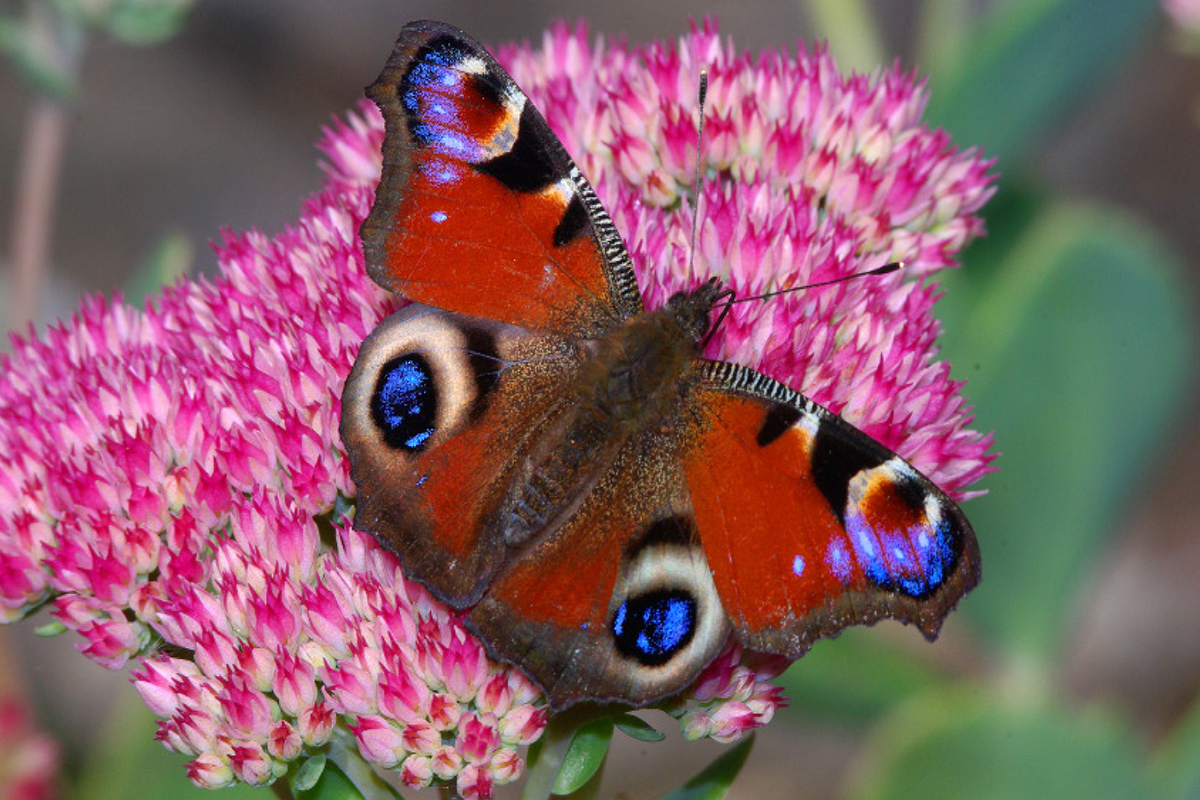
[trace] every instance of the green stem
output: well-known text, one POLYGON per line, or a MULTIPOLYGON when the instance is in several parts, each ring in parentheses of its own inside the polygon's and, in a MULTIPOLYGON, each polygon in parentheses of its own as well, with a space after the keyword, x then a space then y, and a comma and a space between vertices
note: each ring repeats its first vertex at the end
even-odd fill
POLYGON ((867 0, 802 0, 802 5, 806 10, 818 37, 827 39, 831 52, 837 61, 839 68, 868 72, 880 66, 886 58, 881 36, 876 20, 867 0))
POLYGON ((530 750, 528 772, 519 800, 548 800, 551 796, 556 778, 578 730, 585 724, 607 714, 596 707, 577 706, 551 718, 541 738, 530 750))

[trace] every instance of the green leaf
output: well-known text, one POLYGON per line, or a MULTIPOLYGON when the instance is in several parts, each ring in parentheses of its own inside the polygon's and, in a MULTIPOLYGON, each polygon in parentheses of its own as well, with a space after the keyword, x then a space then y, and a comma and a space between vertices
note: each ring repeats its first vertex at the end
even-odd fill
POLYGON ((194 4, 194 0, 121 0, 112 8, 104 22, 106 31, 115 38, 129 44, 140 45, 156 44, 174 36, 185 24, 194 4))
POLYGON ((322 753, 303 760, 291 776, 290 783, 293 792, 300 792, 312 789, 320 778, 327 764, 327 756, 322 753))
POLYGON ((665 739, 665 735, 641 718, 629 713, 624 713, 616 716, 614 722, 617 728, 627 735, 639 741, 646 742, 659 742, 665 739))
POLYGON ((869 72, 882 64, 886 57, 881 38, 877 18, 868 3, 863 0, 808 0, 801 5, 806 10, 818 38, 826 41, 841 70, 850 71, 869 72))
POLYGON ((313 785, 307 789, 301 789, 295 786, 295 795, 297 800, 363 800, 363 796, 358 790, 355 785, 337 765, 331 761, 327 761, 313 785))
POLYGON ((332 738, 328 745, 326 764, 313 788, 297 795, 297 800, 396 800, 402 796, 394 787, 384 781, 371 765, 366 762, 359 752, 351 734, 345 728, 335 728, 332 738))
POLYGON ((612 738, 614 723, 610 716, 583 724, 576 733, 555 779, 553 790, 553 794, 566 795, 578 791, 595 776, 606 756, 612 738))
POLYGON ((1098 713, 1072 714, 1057 708, 974 689, 928 693, 908 704, 884 724, 866 752, 864 769, 849 796, 855 800, 960 800, 1026 800, 1030 798, 1087 798, 1091 800, 1163 800, 1165 792, 1140 759, 1136 742, 1111 719, 1098 713))
MULTIPOLYGON (((66 795, 79 800, 125 800, 132 797, 167 798, 182 800, 213 800, 215 795, 210 791, 198 788, 189 781, 186 775, 187 757, 167 750, 153 738, 157 720, 133 692, 124 692, 91 739, 93 745, 85 755, 78 777, 66 795)), ((242 785, 235 785, 220 791, 221 800, 250 800, 263 797, 263 791, 242 785)))
POLYGON ((965 395, 976 404, 976 428, 994 431, 1000 471, 983 481, 990 494, 965 504, 982 549, 983 582, 963 603, 962 610, 1007 645, 1047 666, 1060 642, 1062 613, 1106 537, 1118 512, 1136 489, 1163 436, 1170 430, 1190 383, 1195 324, 1176 262, 1151 230, 1124 215, 1095 207, 1062 205, 1047 212, 1016 242, 1001 265, 974 287, 970 269, 945 278, 943 353, 959 378, 968 378, 965 395))
POLYGON ((1031 145, 1063 118, 1131 54, 1142 38, 1152 30, 1160 14, 1158 4, 1144 0, 1109 0, 1099 7, 1093 0, 1021 0, 992 4, 953 71, 931 74, 931 98, 925 118, 933 125, 945 127, 962 145, 981 145, 988 155, 1000 158, 1000 170, 1009 171, 1029 152, 1031 145))
POLYGON ((822 717, 850 723, 865 723, 887 711, 901 700, 940 682, 942 678, 928 667, 880 639, 877 631, 851 628, 835 639, 820 641, 778 680, 791 700, 788 708, 779 713, 796 718, 809 719, 822 717))
POLYGON ((720 800, 726 796, 731 785, 744 765, 754 742, 752 734, 735 746, 726 751, 703 770, 681 787, 661 797, 660 800, 720 800))
POLYGON ((34 631, 35 635, 41 637, 52 637, 60 635, 68 630, 64 624, 58 621, 53 621, 37 627, 34 631))
POLYGON ((922 70, 929 74, 946 73, 956 68, 962 58, 969 55, 967 51, 971 30, 971 3, 967 0, 925 0, 920 5, 918 25, 916 36, 916 60, 922 70))
POLYGON ((9 57, 28 83, 38 92, 48 97, 63 101, 72 99, 77 91, 76 78, 72 66, 82 45, 83 32, 68 22, 56 20, 47 13, 37 13, 20 20, 8 15, 0 16, 0 53, 9 57))
POLYGON ((0 13, 0 53, 10 54, 23 47, 24 28, 16 18, 8 14, 0 13))

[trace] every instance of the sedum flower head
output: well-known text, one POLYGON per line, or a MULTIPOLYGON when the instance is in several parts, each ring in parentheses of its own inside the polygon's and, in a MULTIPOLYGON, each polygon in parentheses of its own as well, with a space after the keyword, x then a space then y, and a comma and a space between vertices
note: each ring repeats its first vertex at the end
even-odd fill
MULTIPOLYGON (((14 343, 0 376, 0 618, 15 620, 41 605, 78 637, 78 650, 114 670, 136 657, 133 685, 161 721, 158 738, 191 759, 187 775, 200 786, 270 783, 295 761, 339 736, 409 787, 451 782, 464 797, 485 797, 524 769, 520 748, 538 739, 546 723, 545 699, 518 670, 492 662, 454 614, 404 577, 394 558, 352 527, 347 515, 354 492, 338 431, 341 388, 362 340, 398 303, 367 279, 357 235, 379 175, 382 122, 367 104, 325 132, 327 183, 280 235, 227 234, 217 248, 219 277, 180 282, 144 309, 92 298, 68 321, 14 343)), ((947 266, 982 225, 975 214, 991 192, 986 162, 919 124, 925 88, 896 70, 843 78, 826 53, 738 55, 707 26, 673 44, 632 47, 589 43, 584 31, 557 27, 545 35, 542 49, 508 48, 501 57, 589 175, 627 241, 649 306, 716 273, 742 295, 824 280, 904 259, 907 271, 736 306, 710 346, 710 355, 749 364, 803 390, 902 454, 959 498, 987 468, 989 439, 969 429, 970 412, 934 351, 936 286, 915 279, 947 266), (688 268, 695 141, 695 82, 702 65, 710 70, 711 88, 695 266, 688 268)), ((743 653, 736 644, 707 668, 693 687, 667 705, 689 737, 729 741, 768 721, 783 701, 770 681, 786 663, 743 653)))
POLYGON ((0 695, 0 800, 48 800, 56 796, 56 778, 60 757, 57 744, 33 725, 25 705, 15 695, 0 695))

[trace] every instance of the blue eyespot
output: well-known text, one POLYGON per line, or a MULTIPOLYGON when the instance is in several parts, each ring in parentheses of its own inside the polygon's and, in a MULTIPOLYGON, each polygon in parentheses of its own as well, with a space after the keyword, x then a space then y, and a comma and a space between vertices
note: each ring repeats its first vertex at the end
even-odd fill
POLYGON ((689 643, 696 630, 697 604, 690 594, 681 590, 657 590, 627 599, 618 608, 612 620, 611 627, 617 651, 647 666, 663 665, 689 643))
POLYGON ((392 448, 413 451, 420 450, 434 433, 437 408, 437 398, 431 368, 420 354, 409 354, 389 360, 380 371, 371 400, 372 416, 386 443, 392 448))
POLYGON ((951 526, 944 518, 935 527, 920 523, 906 530, 881 530, 871 527, 855 508, 847 514, 846 525, 855 548, 855 553, 868 579, 881 588, 902 593, 917 598, 926 596, 937 590, 952 571, 955 558, 951 526))

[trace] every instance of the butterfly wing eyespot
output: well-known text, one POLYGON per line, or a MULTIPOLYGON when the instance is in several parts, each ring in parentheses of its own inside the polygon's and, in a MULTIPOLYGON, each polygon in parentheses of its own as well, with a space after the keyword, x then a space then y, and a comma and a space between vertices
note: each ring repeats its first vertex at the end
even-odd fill
POLYGON ((669 681, 679 681, 682 674, 706 663, 714 655, 711 651, 728 637, 728 627, 690 515, 663 517, 637 533, 626 547, 610 604, 608 630, 615 648, 629 669, 641 668, 654 676, 653 685, 661 686, 669 681))
POLYGON ((829 412, 779 383, 748 368, 720 362, 703 362, 695 390, 694 445, 685 458, 685 469, 698 529, 720 597, 738 638, 750 648, 799 658, 815 640, 854 624, 869 624, 888 617, 916 625, 929 639, 935 637, 947 613, 979 581, 979 554, 973 531, 957 506, 940 490, 899 457, 829 412))
POLYGON ((579 367, 575 348, 568 339, 412 304, 386 319, 365 341, 343 391, 341 433, 348 452, 358 493, 356 524, 399 556, 410 575, 427 584, 441 600, 460 608, 476 601, 505 552, 499 533, 486 527, 489 515, 504 496, 508 477, 521 461, 539 426, 562 412, 561 395, 552 389, 570 381, 579 367))
POLYGON ((439 23, 424 22, 407 25, 379 79, 366 90, 383 112, 386 128, 383 171, 372 210, 360 229, 370 275, 380 284, 421 303, 530 328, 589 336, 643 310, 634 272, 619 236, 595 194, 536 108, 488 52, 463 32, 439 23))

